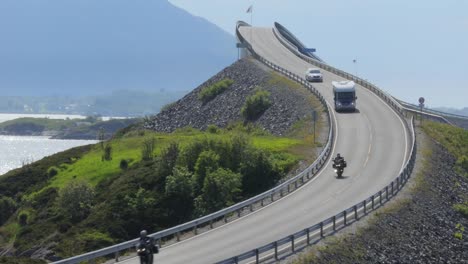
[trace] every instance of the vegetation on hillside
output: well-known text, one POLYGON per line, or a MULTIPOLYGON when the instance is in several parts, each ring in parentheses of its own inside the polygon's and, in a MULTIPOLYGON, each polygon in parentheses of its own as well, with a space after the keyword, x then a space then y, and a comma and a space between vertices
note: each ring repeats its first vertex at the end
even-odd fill
POLYGON ((468 131, 461 128, 444 124, 434 122, 426 121, 423 126, 424 131, 429 135, 435 140, 444 146, 451 154, 455 156, 457 160, 455 169, 459 173, 464 176, 468 177, 468 131))
POLYGON ((223 208, 272 187, 275 183, 294 167, 298 160, 306 158, 294 151, 297 145, 309 143, 300 139, 274 137, 256 128, 237 124, 224 129, 213 127, 204 132, 189 128, 182 129, 171 134, 157 133, 146 131, 131 131, 103 144, 72 149, 8 173, 0 179, 0 207, 3 224, 0 228, 0 245, 11 243, 20 252, 54 241, 60 241, 52 248, 62 256, 69 256, 103 247, 135 237, 142 228, 154 232, 223 208), (109 159, 101 159, 108 144, 112 149, 109 159))
POLYGON ((200 100, 204 103, 206 103, 213 99, 218 95, 222 93, 234 83, 234 81, 230 79, 224 79, 222 80, 217 82, 212 85, 202 88, 198 95, 199 100, 200 100))
POLYGON ((269 98, 270 94, 269 92, 257 87, 254 94, 250 96, 247 98, 245 103, 241 109, 241 113, 245 120, 251 121, 256 119, 267 109, 271 106, 271 102, 269 98))

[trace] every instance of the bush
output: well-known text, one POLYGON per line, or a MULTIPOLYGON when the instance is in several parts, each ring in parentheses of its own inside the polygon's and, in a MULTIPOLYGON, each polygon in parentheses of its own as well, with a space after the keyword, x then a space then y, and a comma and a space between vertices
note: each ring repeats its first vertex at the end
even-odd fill
POLYGON ((203 103, 206 103, 213 99, 218 95, 222 93, 229 87, 234 83, 234 81, 230 79, 224 79, 212 85, 205 87, 199 92, 198 97, 203 103))
POLYGON ((6 197, 0 196, 0 225, 1 225, 7 221, 10 216, 14 213, 17 207, 17 206, 16 202, 12 199, 8 197, 6 197))
POLYGON ((219 128, 215 125, 212 124, 207 127, 207 132, 212 133, 210 134, 215 134, 219 133, 219 128))
POLYGON ((464 202, 466 203, 458 204, 453 205, 454 210, 460 213, 466 217, 468 218, 468 202, 464 202))
POLYGON ((57 175, 58 173, 58 167, 57 169, 54 165, 53 167, 50 167, 47 172, 48 176, 51 178, 57 175))
POLYGON ((119 165, 120 169, 125 170, 127 170, 128 166, 129 165, 127 160, 125 159, 123 159, 121 160, 119 165))
POLYGON ((60 189, 58 200, 58 204, 64 216, 75 222, 80 221, 87 217, 91 210, 93 205, 94 199, 94 191, 92 187, 87 183, 83 182, 72 181, 61 190, 60 189))
POLYGON ((153 159, 154 153, 155 143, 155 139, 153 138, 149 139, 144 140, 142 148, 142 160, 147 161, 149 161, 153 159))
POLYGON ((102 157, 102 161, 108 161, 112 160, 112 147, 110 143, 106 144, 104 148, 104 152, 102 157))
POLYGON ((247 99, 244 105, 241 109, 241 113, 245 120, 254 120, 258 118, 263 112, 271 106, 271 102, 269 99, 270 93, 264 90, 260 89, 257 88, 255 94, 247 98, 247 99))

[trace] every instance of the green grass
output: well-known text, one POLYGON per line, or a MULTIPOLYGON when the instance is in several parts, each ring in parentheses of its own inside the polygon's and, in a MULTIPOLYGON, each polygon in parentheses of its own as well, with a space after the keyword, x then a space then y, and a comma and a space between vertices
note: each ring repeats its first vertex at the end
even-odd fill
MULTIPOLYGON (((146 139, 155 138, 155 154, 157 154, 171 142, 176 142, 182 147, 196 139, 200 139, 207 137, 222 139, 228 137, 231 132, 222 130, 219 134, 206 133, 193 129, 185 128, 171 134, 155 133, 147 131, 144 136, 123 137, 109 142, 112 146, 112 160, 108 161, 102 161, 101 158, 103 153, 100 144, 96 144, 91 151, 71 164, 62 164, 56 167, 59 169, 57 175, 51 178, 50 183, 47 187, 56 187, 60 189, 72 180, 76 178, 87 182, 94 186, 104 179, 120 172, 120 161, 125 158, 128 162, 130 167, 137 162, 141 161, 141 147, 146 139)), ((304 142, 297 139, 276 137, 272 136, 253 136, 252 141, 253 145, 260 148, 274 152, 289 152, 296 146, 304 142)))
POLYGON ((423 129, 427 134, 445 147, 451 154, 455 156, 457 160, 456 163, 455 170, 462 175, 468 178, 468 131, 461 128, 439 123, 431 122, 428 121, 423 124, 423 129))

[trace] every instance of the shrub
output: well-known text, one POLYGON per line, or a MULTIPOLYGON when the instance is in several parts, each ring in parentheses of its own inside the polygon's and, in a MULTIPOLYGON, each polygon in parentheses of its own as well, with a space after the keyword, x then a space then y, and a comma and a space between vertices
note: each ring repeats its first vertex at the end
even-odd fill
POLYGON ((48 176, 51 178, 57 175, 58 173, 58 169, 54 166, 52 167, 50 167, 47 172, 48 176))
POLYGON ((125 170, 127 170, 128 166, 129 165, 127 160, 125 159, 123 159, 121 160, 119 165, 120 169, 125 170))
POLYGON ((453 205, 454 210, 460 213, 466 217, 468 217, 468 202, 464 202, 466 203, 458 204, 453 205))
POLYGON ((112 160, 112 147, 110 143, 106 144, 104 148, 104 152, 102 157, 102 161, 108 161, 112 160))
POLYGON ((18 221, 21 227, 22 226, 26 226, 28 223, 29 215, 27 211, 25 211, 21 212, 18 216, 18 221))
POLYGON ((0 196, 0 225, 1 225, 7 221, 10 216, 14 213, 17 207, 17 206, 16 202, 12 199, 8 197, 6 197, 0 196))
POLYGON ((75 222, 82 220, 89 214, 92 208, 95 194, 93 188, 88 184, 84 182, 73 181, 60 190, 58 200, 58 205, 62 212, 64 216, 75 222))
POLYGON ((155 143, 155 139, 153 138, 149 139, 144 140, 142 148, 142 160, 147 161, 149 161, 153 159, 154 153, 155 143))
POLYGON ((264 90, 257 88, 255 94, 247 98, 245 103, 243 107, 241 109, 241 113, 245 120, 254 120, 258 118, 263 112, 271 106, 271 102, 269 99, 270 93, 264 90))
POLYGON ((206 103, 213 99, 218 95, 222 93, 234 83, 234 81, 230 79, 224 79, 212 85, 205 87, 199 92, 198 97, 203 103, 206 103))
POLYGON ((217 134, 219 132, 219 128, 215 125, 212 124, 207 127, 207 132, 211 133, 212 134, 217 134))

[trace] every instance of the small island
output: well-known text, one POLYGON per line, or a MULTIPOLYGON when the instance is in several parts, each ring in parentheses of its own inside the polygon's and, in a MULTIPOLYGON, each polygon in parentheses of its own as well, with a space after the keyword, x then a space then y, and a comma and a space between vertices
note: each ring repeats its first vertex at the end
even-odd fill
POLYGON ((85 140, 102 139, 108 139, 120 129, 127 127, 140 121, 138 118, 118 119, 111 119, 107 121, 103 121, 101 117, 89 116, 84 119, 64 119, 36 118, 27 117, 11 120, 0 123, 0 135, 33 136, 47 136, 56 139, 81 139, 85 140))

